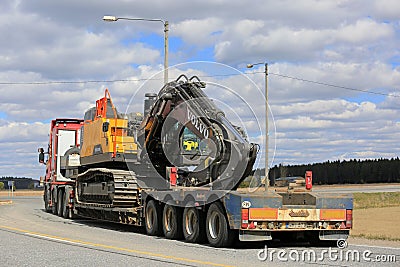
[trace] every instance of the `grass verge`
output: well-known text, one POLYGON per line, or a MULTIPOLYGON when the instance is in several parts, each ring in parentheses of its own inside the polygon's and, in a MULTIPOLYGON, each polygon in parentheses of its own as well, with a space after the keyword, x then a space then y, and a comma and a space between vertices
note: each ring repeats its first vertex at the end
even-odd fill
POLYGON ((355 193, 353 194, 354 198, 354 209, 380 208, 385 207, 393 207, 400 206, 400 192, 381 192, 377 193, 355 193))
POLYGON ((362 234, 353 234, 350 236, 355 237, 357 237, 364 238, 372 240, 377 240, 394 241, 400 241, 400 238, 392 237, 384 235, 380 235, 362 234))

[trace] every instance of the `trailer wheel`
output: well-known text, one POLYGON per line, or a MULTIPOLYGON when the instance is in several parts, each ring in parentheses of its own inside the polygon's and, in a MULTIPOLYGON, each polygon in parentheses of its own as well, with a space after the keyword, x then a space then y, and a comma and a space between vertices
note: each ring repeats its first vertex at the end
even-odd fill
POLYGON ((182 220, 182 212, 180 208, 172 205, 167 204, 164 206, 163 213, 163 220, 162 218, 163 224, 163 230, 164 236, 168 239, 180 239, 182 236, 182 228, 180 224, 181 224, 182 220))
POLYGON ((183 216, 183 234, 186 241, 192 243, 200 243, 204 242, 205 232, 205 226, 204 213, 194 207, 187 207, 184 209, 183 216))
POLYGON ((228 222, 225 216, 224 211, 220 202, 214 202, 210 207, 207 212, 206 225, 206 231, 207 237, 209 244, 215 247, 227 247, 231 246, 234 240, 234 233, 229 227, 228 222))
POLYGON ((63 211, 64 201, 64 197, 63 197, 64 195, 62 190, 61 189, 58 193, 57 211, 58 216, 61 217, 63 216, 63 211))
POLYGON ((58 211, 57 212, 56 196, 54 195, 54 191, 53 189, 53 194, 51 194, 52 202, 52 208, 51 208, 52 210, 52 214, 57 215, 58 211))
POLYGON ((146 206, 145 213, 145 223, 146 233, 153 236, 162 234, 161 233, 161 231, 160 227, 161 223, 160 221, 161 217, 159 205, 156 204, 154 200, 150 200, 147 204, 146 206))
POLYGON ((46 196, 44 196, 44 207, 46 212, 50 212, 51 210, 49 206, 49 204, 46 196))
POLYGON ((65 190, 63 193, 63 199, 64 201, 62 209, 62 217, 66 218, 67 220, 69 217, 69 205, 68 205, 69 203, 67 195, 67 193, 65 190))
POLYGON ((49 204, 48 194, 49 196, 50 194, 51 193, 47 191, 49 190, 45 190, 44 195, 44 207, 46 212, 51 212, 52 210, 49 204))

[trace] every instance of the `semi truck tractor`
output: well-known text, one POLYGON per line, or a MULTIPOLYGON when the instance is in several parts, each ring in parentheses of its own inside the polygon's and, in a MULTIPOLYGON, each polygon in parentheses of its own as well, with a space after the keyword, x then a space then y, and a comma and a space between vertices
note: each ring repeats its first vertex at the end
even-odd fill
POLYGON ((312 192, 311 187, 277 190, 267 187, 256 190, 238 187, 242 181, 253 174, 253 168, 259 149, 259 145, 249 142, 244 130, 232 124, 225 115, 203 91, 207 85, 195 76, 191 78, 182 75, 174 81, 165 84, 158 94, 149 93, 145 95, 144 113, 119 113, 114 105, 107 89, 103 97, 96 101, 96 105, 85 113, 83 119, 58 118, 51 121, 48 150, 40 149, 39 161, 46 164, 44 195, 44 204, 46 211, 71 219, 77 216, 144 227, 148 235, 164 236, 169 239, 182 239, 188 242, 199 243, 206 242, 215 247, 231 246, 235 239, 242 241, 256 241, 271 240, 277 233, 288 233, 294 236, 311 237, 323 240, 335 240, 347 238, 352 227, 352 196, 348 194, 319 194, 312 192))

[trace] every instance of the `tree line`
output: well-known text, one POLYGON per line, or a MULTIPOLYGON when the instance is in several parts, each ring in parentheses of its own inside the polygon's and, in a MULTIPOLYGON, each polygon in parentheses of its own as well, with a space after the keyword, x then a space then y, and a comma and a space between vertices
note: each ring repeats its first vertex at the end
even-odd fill
POLYGON ((23 177, 16 177, 8 176, 4 176, 0 178, 0 190, 5 189, 9 189, 8 182, 9 181, 14 181, 14 188, 21 189, 32 189, 36 186, 38 185, 39 181, 31 178, 23 177))
POLYGON ((387 159, 359 160, 359 159, 328 161, 320 163, 316 163, 299 165, 287 165, 287 166, 280 164, 275 166, 269 170, 269 178, 272 185, 278 177, 300 176, 305 177, 305 172, 311 170, 313 173, 313 184, 353 184, 376 183, 387 183, 400 182, 400 160, 398 156, 397 158, 387 159))

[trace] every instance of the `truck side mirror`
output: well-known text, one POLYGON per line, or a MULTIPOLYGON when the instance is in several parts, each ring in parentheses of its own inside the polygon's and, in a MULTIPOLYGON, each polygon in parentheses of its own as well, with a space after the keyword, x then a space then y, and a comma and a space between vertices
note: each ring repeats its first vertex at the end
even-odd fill
POLYGON ((108 132, 109 128, 109 122, 104 122, 102 126, 102 130, 104 133, 108 132))
POLYGON ((38 148, 39 158, 39 163, 43 163, 44 165, 44 149, 42 148, 38 148))

